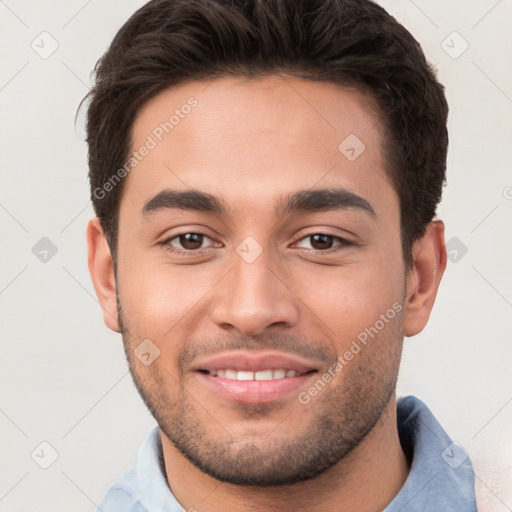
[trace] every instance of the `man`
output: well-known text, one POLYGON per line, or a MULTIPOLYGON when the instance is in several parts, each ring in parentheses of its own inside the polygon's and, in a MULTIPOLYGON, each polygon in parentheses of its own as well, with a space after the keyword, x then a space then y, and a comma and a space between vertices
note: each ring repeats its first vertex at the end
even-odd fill
POLYGON ((426 326, 446 264, 443 223, 434 217, 445 179, 448 109, 443 90, 415 39, 377 4, 362 0, 300 1, 153 0, 136 12, 123 26, 96 68, 96 83, 89 96, 88 134, 91 195, 97 215, 88 225, 89 268, 108 328, 121 333, 129 366, 139 392, 158 423, 141 448, 136 462, 100 502, 101 511, 292 511, 475 511, 472 467, 422 402, 411 396, 397 402, 395 394, 403 337, 417 334, 426 326))

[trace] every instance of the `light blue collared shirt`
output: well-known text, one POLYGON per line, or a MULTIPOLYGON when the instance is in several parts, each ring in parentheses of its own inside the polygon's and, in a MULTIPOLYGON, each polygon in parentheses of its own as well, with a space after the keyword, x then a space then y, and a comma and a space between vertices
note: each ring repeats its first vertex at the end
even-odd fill
MULTIPOLYGON (((398 401, 398 430, 403 450, 412 454, 412 465, 406 482, 390 504, 382 512, 476 512, 473 468, 467 453, 460 445, 453 443, 426 405, 414 396, 409 396, 398 401)), ((98 506, 98 512, 186 512, 173 496, 167 483, 160 434, 157 426, 150 433, 139 450, 137 461, 127 470, 116 484, 112 486, 98 506)))

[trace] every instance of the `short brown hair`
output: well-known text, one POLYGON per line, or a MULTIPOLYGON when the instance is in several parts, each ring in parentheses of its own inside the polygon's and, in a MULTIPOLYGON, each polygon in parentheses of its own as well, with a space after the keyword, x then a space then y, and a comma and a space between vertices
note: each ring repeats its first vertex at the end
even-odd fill
POLYGON ((445 180, 448 135, 446 126, 448 110, 443 88, 414 37, 380 6, 368 0, 152 0, 132 15, 119 31, 95 68, 95 84, 85 99, 90 100, 87 115, 87 139, 89 150, 89 176, 93 206, 104 230, 115 261, 116 256, 119 206, 125 178, 105 194, 105 186, 125 163, 131 149, 131 132, 136 114, 142 105, 165 88, 193 80, 224 76, 256 76, 283 73, 302 78, 333 83, 362 90, 377 106, 386 129, 384 154, 388 167, 387 172, 400 198, 402 248, 405 262, 410 265, 412 243, 422 235, 435 214, 445 180))

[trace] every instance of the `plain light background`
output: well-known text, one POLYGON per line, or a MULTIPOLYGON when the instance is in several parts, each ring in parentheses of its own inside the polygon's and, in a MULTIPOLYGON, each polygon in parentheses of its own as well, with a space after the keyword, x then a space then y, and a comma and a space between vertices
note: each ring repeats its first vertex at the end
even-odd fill
MULTIPOLYGON (((87 269, 85 227, 93 212, 89 198, 82 112, 75 130, 74 117, 78 105, 90 86, 90 73, 119 28, 144 1, 128 0, 24 0, 0 0, 0 173, 0 233, 1 239, 0 292, 2 350, 0 360, 0 425, 2 441, 2 461, 0 471, 0 511, 92 511, 108 489, 134 461, 141 443, 155 423, 134 389, 124 356, 121 337, 105 328, 87 269), (58 251, 41 262, 40 239, 47 237, 58 251)), ((399 396, 414 394, 426 402, 448 433, 470 453, 475 467, 477 489, 482 495, 482 510, 512 511, 512 379, 511 375, 512 259, 512 126, 512 2, 508 0, 388 0, 379 2, 415 35, 430 61, 437 66, 450 106, 448 180, 439 214, 446 224, 450 260, 430 322, 422 334, 406 340, 398 391, 399 396)))

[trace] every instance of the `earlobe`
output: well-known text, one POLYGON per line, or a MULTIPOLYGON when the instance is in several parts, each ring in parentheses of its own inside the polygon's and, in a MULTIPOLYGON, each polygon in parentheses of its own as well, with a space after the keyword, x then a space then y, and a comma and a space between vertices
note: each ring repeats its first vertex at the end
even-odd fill
POLYGON ((437 291, 447 263, 446 251, 444 239, 444 222, 436 219, 429 224, 423 237, 415 242, 413 246, 413 263, 407 275, 405 308, 404 331, 404 336, 414 336, 423 330, 428 320, 435 301, 437 291))
POLYGON ((108 328, 116 332, 121 332, 119 322, 116 298, 116 286, 113 262, 109 247, 99 220, 96 216, 89 221, 87 228, 88 260, 88 267, 98 299, 102 308, 104 321, 108 328))

